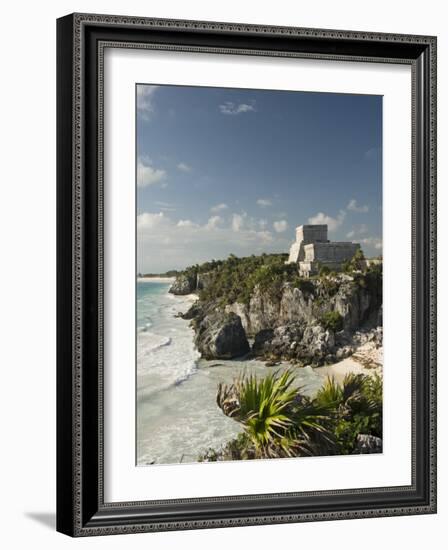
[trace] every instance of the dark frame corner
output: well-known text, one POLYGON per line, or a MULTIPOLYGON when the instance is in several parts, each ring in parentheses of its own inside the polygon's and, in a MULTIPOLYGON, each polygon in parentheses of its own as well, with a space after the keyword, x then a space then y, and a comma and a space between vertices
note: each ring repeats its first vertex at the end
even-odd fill
POLYGON ((191 21, 167 20, 105 15, 73 14, 57 20, 57 392, 57 531, 73 536, 82 536, 180 529, 188 529, 432 513, 436 512, 436 37, 191 21), (102 124, 101 82, 102 76, 101 57, 104 44, 120 43, 121 47, 169 45, 179 50, 278 56, 388 63, 404 63, 412 66, 413 82, 413 236, 413 399, 414 403, 413 482, 410 487, 387 487, 376 489, 331 491, 310 494, 297 493, 169 501, 113 504, 104 502, 102 479, 102 339, 102 182, 101 178, 102 124))

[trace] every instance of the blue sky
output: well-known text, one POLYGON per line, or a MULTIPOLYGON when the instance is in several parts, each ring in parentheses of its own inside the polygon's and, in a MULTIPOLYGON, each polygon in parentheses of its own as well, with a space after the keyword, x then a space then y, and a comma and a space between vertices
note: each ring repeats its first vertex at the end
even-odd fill
POLYGON ((227 257, 230 252, 240 256, 268 252, 287 252, 294 238, 296 226, 307 223, 328 223, 330 239, 359 242, 368 257, 382 253, 382 167, 381 158, 382 136, 382 100, 380 96, 170 86, 137 85, 137 268, 139 272, 162 272, 209 260, 227 257))

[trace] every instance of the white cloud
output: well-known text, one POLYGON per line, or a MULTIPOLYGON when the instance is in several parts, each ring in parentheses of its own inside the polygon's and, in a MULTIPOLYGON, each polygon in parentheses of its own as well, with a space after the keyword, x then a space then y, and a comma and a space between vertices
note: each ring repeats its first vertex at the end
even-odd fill
POLYGON ((172 219, 162 212, 152 213, 145 212, 139 215, 137 224, 138 252, 138 270, 146 272, 162 272, 170 269, 181 268, 215 258, 225 258, 231 253, 241 256, 266 252, 278 252, 287 250, 289 241, 266 230, 261 229, 258 220, 254 220, 245 213, 235 214, 226 220, 218 215, 212 216, 205 222, 200 224, 190 219, 172 219))
POLYGON ((361 225, 353 227, 353 229, 346 234, 347 239, 348 238, 353 238, 353 237, 365 234, 368 232, 368 228, 366 224, 361 224, 361 225))
MULTIPOLYGON (((271 232, 267 231, 260 231, 256 232, 252 230, 250 234, 254 235, 258 239, 264 244, 270 244, 274 242, 274 240, 271 232)), ((285 248, 286 252, 287 248, 285 248)))
POLYGON ((138 230, 151 229, 169 222, 168 218, 164 214, 163 212, 155 213, 149 213, 145 212, 137 216, 137 226, 138 230))
POLYGON ((210 217, 206 225, 207 228, 211 229, 215 229, 219 227, 223 222, 223 220, 219 215, 215 215, 215 216, 210 217))
POLYGON ((245 215, 235 214, 233 214, 232 219, 232 229, 234 232, 238 232, 243 228, 245 215))
POLYGON ((361 213, 366 213, 370 210, 368 205, 358 205, 356 199, 351 199, 347 205, 347 209, 354 212, 361 213))
POLYGON ((228 115, 237 115, 242 113, 251 112, 255 112, 256 110, 254 101, 249 104, 245 103, 236 104, 235 102, 227 101, 220 105, 219 104, 220 113, 228 115))
MULTIPOLYGON (((248 215, 244 210, 241 214, 237 213, 232 214, 230 221, 231 230, 236 233, 243 232, 260 235, 264 235, 263 239, 267 242, 272 242, 272 234, 267 230, 268 222, 263 219, 257 219, 248 215)), ((288 243, 285 243, 285 247, 287 247, 288 243)), ((282 223, 281 221, 276 223, 282 223)))
POLYGON ((158 86, 144 85, 137 85, 137 110, 144 120, 150 120, 151 115, 154 111, 153 98, 154 93, 158 88, 158 86))
POLYGON ((366 245, 371 246, 377 250, 382 250, 382 239, 381 239, 377 237, 368 237, 360 240, 360 243, 366 245))
POLYGON ((228 207, 228 205, 224 203, 220 203, 210 208, 210 211, 214 213, 220 212, 227 209, 228 207))
MULTIPOLYGON (((138 159, 137 166, 137 185, 143 188, 163 181, 166 177, 166 172, 161 169, 157 169, 153 168, 147 160, 145 161, 142 159, 138 159)), ((166 184, 163 185, 166 186, 166 184)))
POLYGON ((256 201, 256 202, 258 206, 263 207, 267 207, 272 205, 272 201, 269 199, 265 199, 261 198, 256 201))
POLYGON ((197 224, 196 224, 190 220, 186 219, 188 220, 179 220, 177 224, 177 227, 198 227, 197 224))
POLYGON ((378 254, 378 251, 382 252, 382 245, 383 247, 382 239, 378 237, 374 237, 370 236, 366 237, 362 237, 362 235, 368 233, 368 228, 366 224, 361 224, 360 226, 356 226, 351 229, 345 236, 355 242, 360 243, 365 251, 367 257, 378 254))
POLYGON ((177 169, 182 172, 188 173, 192 170, 191 166, 183 162, 181 162, 177 165, 177 169))
POLYGON ((309 218, 308 221, 311 224, 324 224, 328 225, 329 231, 334 231, 341 226, 344 221, 345 217, 345 211, 340 210, 338 216, 334 218, 322 212, 317 213, 316 215, 309 218))
POLYGON ((275 230, 277 233, 281 233, 285 231, 288 227, 288 224, 286 220, 281 220, 279 221, 275 221, 273 224, 273 226, 275 230))

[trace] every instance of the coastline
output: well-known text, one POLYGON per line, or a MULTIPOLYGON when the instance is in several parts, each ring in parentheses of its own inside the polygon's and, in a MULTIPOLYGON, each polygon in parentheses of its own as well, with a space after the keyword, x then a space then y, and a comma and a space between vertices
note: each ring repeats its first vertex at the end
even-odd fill
POLYGON ((339 383, 343 383, 344 377, 348 374, 362 374, 367 375, 382 374, 383 368, 382 360, 383 350, 382 346, 376 347, 370 343, 366 343, 358 348, 352 355, 336 363, 314 368, 323 378, 332 377, 339 383))
POLYGON ((137 282, 149 282, 168 283, 172 283, 175 281, 175 277, 162 277, 152 276, 150 277, 137 277, 137 282))
POLYGON ((296 378, 295 386, 302 386, 305 394, 312 396, 324 382, 327 377, 333 377, 337 383, 342 383, 346 374, 360 374, 367 375, 382 374, 383 365, 371 358, 376 353, 382 354, 382 348, 375 348, 366 345, 360 347, 353 355, 338 362, 318 367, 312 367, 308 365, 304 367, 297 367, 287 361, 280 361, 273 366, 266 366, 266 361, 254 358, 248 359, 243 358, 231 360, 207 360, 199 357, 197 364, 199 369, 216 369, 216 373, 220 373, 224 383, 231 383, 232 379, 243 374, 253 374, 262 377, 272 372, 278 371, 282 372, 291 369, 296 378), (366 356, 370 364, 366 367, 366 356))
POLYGON ((205 373, 198 376, 199 354, 193 344, 193 332, 188 322, 178 316, 179 311, 184 313, 198 297, 194 295, 176 296, 168 292, 170 282, 168 278, 145 278, 139 285, 141 292, 138 304, 140 323, 137 339, 137 465, 178 463, 185 461, 194 462, 204 443, 212 447, 222 440, 233 439, 239 428, 234 421, 223 416, 215 405, 214 384, 205 373))
POLYGON ((274 366, 266 366, 266 361, 255 358, 249 359, 243 358, 228 360, 207 360, 199 357, 198 364, 198 369, 207 371, 216 379, 217 383, 221 382, 227 384, 231 384, 235 378, 242 376, 256 375, 258 378, 262 378, 274 372, 278 372, 282 373, 286 370, 292 369, 295 376, 294 387, 301 387, 306 395, 312 396, 319 388, 322 384, 324 379, 316 370, 310 366, 306 366, 302 368, 294 368, 288 361, 282 361, 274 366))
MULTIPOLYGON (((149 355, 143 354, 139 362, 137 387, 138 411, 137 464, 143 466, 152 464, 195 463, 199 455, 210 448, 219 448, 235 438, 243 429, 241 425, 224 415, 216 404, 216 391, 219 383, 229 384, 242 375, 254 374, 260 379, 273 372, 291 369, 295 377, 295 386, 302 388, 303 393, 311 397, 316 394, 328 376, 333 376, 340 384, 348 373, 372 374, 382 369, 382 348, 376 348, 372 342, 368 342, 357 349, 353 355, 336 363, 319 367, 295 367, 288 361, 281 361, 273 366, 266 366, 266 360, 246 357, 223 360, 218 359, 208 360, 201 358, 194 344, 194 331, 187 321, 176 315, 180 311, 184 313, 198 297, 195 293, 181 296, 169 294, 167 289, 160 294, 155 294, 150 303, 156 304, 157 317, 150 315, 150 325, 139 334, 143 344, 146 338, 160 338, 161 342, 154 342, 149 355), (194 362, 194 367, 175 373, 175 368, 184 366, 187 357, 194 362)), ((138 279, 143 283, 170 283, 170 278, 151 277, 138 279)))

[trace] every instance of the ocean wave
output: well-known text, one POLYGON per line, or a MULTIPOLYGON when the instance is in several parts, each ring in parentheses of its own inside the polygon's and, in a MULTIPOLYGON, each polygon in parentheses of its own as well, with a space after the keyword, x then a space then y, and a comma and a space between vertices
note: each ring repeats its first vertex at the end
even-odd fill
POLYGON ((178 387, 192 377, 197 372, 197 365, 196 360, 184 365, 185 371, 181 374, 177 373, 178 376, 170 380, 169 377, 162 377, 158 378, 157 375, 162 373, 152 372, 150 377, 139 377, 138 392, 138 402, 143 402, 152 399, 155 395, 159 395, 165 392, 169 392, 174 388, 178 387), (146 378, 145 383, 143 380, 146 378))
POLYGON ((138 390, 139 396, 145 398, 152 394, 180 385, 197 371, 197 363, 200 357, 199 353, 194 347, 192 335, 175 329, 172 336, 162 336, 149 333, 139 335, 137 358, 138 390))
POLYGON ((149 331, 144 326, 139 335, 139 344, 138 357, 147 355, 152 352, 153 352, 170 345, 172 342, 172 337, 161 336, 149 331))
POLYGON ((144 305, 138 304, 138 314, 141 325, 137 332, 137 389, 139 401, 148 399, 151 395, 180 385, 197 371, 197 362, 200 356, 194 345, 193 338, 194 334, 188 322, 176 316, 177 312, 185 312, 191 306, 191 300, 165 293, 151 293, 150 285, 148 285, 148 294, 144 296, 144 305), (151 325, 147 326, 148 321, 151 325))
POLYGON ((143 325, 145 326, 142 326, 138 327, 137 332, 141 333, 144 332, 148 332, 148 329, 152 327, 153 325, 154 324, 150 321, 147 322, 143 325))

